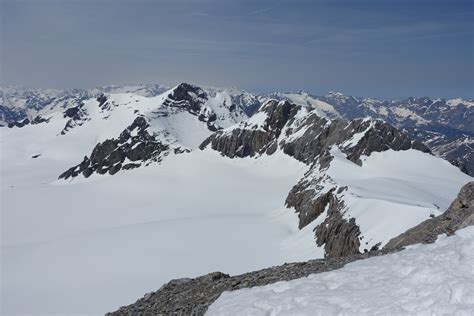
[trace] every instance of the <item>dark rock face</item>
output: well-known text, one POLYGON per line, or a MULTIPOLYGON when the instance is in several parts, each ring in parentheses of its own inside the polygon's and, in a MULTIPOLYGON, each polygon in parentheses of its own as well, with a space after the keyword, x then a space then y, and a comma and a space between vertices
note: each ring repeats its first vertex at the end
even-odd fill
POLYGON ((102 108, 103 108, 106 103, 108 100, 108 98, 103 94, 102 94, 98 96, 96 100, 99 102, 99 107, 102 108))
POLYGON ((191 113, 191 114, 198 115, 204 102, 203 102, 207 97, 204 91, 198 87, 186 83, 182 83, 176 87, 173 92, 168 95, 168 99, 165 101, 164 105, 168 106, 177 107, 184 109, 191 113))
MULTIPOLYGON (((383 121, 377 120, 373 125, 365 134, 355 146, 348 150, 348 159, 354 162, 358 162, 360 156, 365 155, 369 155, 373 152, 382 152, 390 149, 398 151, 403 150, 414 149, 429 153, 430 151, 426 146, 421 143, 412 141, 409 136, 383 121)), ((368 128, 371 122, 362 120, 355 120, 349 124, 348 129, 352 128, 357 134, 368 128)))
POLYGON ((433 134, 429 134, 424 136, 429 147, 434 149, 435 154, 446 159, 452 164, 458 167, 463 172, 474 177, 474 145, 470 140, 474 137, 474 133, 470 136, 461 133, 450 137, 445 137, 433 138, 433 134))
POLYGON ((47 119, 42 117, 42 116, 39 115, 37 116, 32 120, 31 124, 35 124, 48 123, 51 118, 47 118, 47 119))
POLYGON ((335 199, 333 193, 334 189, 329 190, 327 193, 324 193, 319 196, 313 202, 314 194, 314 190, 308 189, 309 185, 307 181, 302 181, 293 187, 288 196, 285 202, 288 207, 294 207, 297 211, 299 219, 299 228, 301 229, 311 223, 323 213, 327 207, 334 207, 335 199))
POLYGON ((42 123, 46 123, 49 122, 50 118, 46 119, 39 115, 34 118, 34 119, 30 121, 30 119, 26 118, 20 121, 15 121, 8 123, 8 127, 11 128, 16 127, 21 128, 29 124, 33 124, 33 125, 42 123))
POLYGON ((304 125, 305 131, 299 138, 290 142, 281 141, 280 145, 285 153, 301 161, 312 165, 310 169, 300 181, 290 191, 285 202, 287 207, 294 208, 299 218, 299 229, 303 228, 319 217, 326 210, 328 215, 323 223, 314 228, 317 246, 324 245, 326 257, 343 256, 358 253, 360 244, 359 239, 360 231, 354 218, 347 220, 343 217, 346 209, 337 196, 343 193, 345 188, 332 185, 329 189, 325 188, 331 181, 330 177, 324 174, 324 170, 328 168, 333 158, 330 153, 330 148, 336 144, 342 152, 346 154, 348 160, 361 165, 362 163, 359 158, 363 155, 369 155, 373 152, 379 152, 391 149, 396 150, 416 149, 425 152, 429 152, 426 146, 416 142, 412 142, 406 134, 381 121, 367 120, 355 120, 348 123, 340 120, 336 120, 329 124, 327 120, 312 116, 308 117, 304 125))
POLYGON ((81 126, 88 118, 87 112, 84 108, 84 103, 82 102, 77 105, 78 106, 67 108, 63 113, 64 118, 68 118, 70 119, 66 122, 65 126, 61 132, 61 135, 64 135, 70 130, 76 126, 81 126))
POLYGON ((288 128, 285 132, 289 135, 294 134, 304 129, 304 133, 299 137, 290 141, 284 139, 280 141, 280 146, 286 154, 295 158, 307 164, 312 164, 326 151, 333 145, 341 143, 345 136, 339 132, 342 132, 347 123, 341 120, 335 120, 331 122, 314 114, 310 114, 301 125, 288 128))
MULTIPOLYGON (((2 121, 6 123, 5 125, 11 128, 15 126, 14 122, 18 122, 22 121, 27 118, 27 111, 24 109, 14 108, 10 108, 6 106, 0 104, 0 121, 2 121)), ((0 99, 1 101, 1 96, 0 99)))
POLYGON ((102 174, 108 173, 112 175, 123 169, 128 170, 138 167, 143 163, 148 163, 152 161, 161 161, 161 154, 168 154, 169 146, 162 143, 149 134, 147 130, 148 124, 144 117, 137 117, 129 127, 123 131, 118 139, 108 139, 103 142, 96 145, 91 154, 90 158, 86 156, 81 163, 69 169, 60 175, 58 179, 67 179, 71 177, 75 177, 82 173, 83 177, 88 177, 95 172, 102 174), (124 163, 127 158, 131 163, 124 163))
MULTIPOLYGON (((444 99, 431 99, 427 97, 415 98, 409 98, 401 100, 385 100, 348 96, 335 92, 330 92, 323 96, 317 96, 304 92, 299 92, 301 100, 307 100, 308 104, 312 104, 310 100, 319 100, 331 105, 336 111, 322 110, 328 116, 332 118, 341 117, 347 120, 351 120, 369 117, 382 120, 400 129, 406 130, 412 139, 425 144, 434 154, 447 160, 464 172, 470 175, 474 175, 474 155, 470 154, 473 150, 474 132, 474 113, 473 100, 458 100, 458 104, 453 104, 449 101, 444 99)), ((265 96, 269 98, 275 98, 279 100, 292 100, 291 96, 279 93, 275 93, 265 96)))
POLYGON ((347 220, 343 218, 341 211, 343 209, 343 205, 333 197, 328 206, 328 215, 324 221, 314 229, 316 238, 316 242, 319 247, 324 245, 325 253, 325 257, 342 257, 350 255, 358 254, 360 245, 359 237, 361 233, 359 227, 355 222, 354 218, 347 220))
POLYGON ((272 139, 272 135, 270 133, 258 130, 252 131, 241 129, 234 129, 230 135, 226 135, 226 137, 219 137, 222 133, 212 135, 199 147, 202 149, 206 147, 210 143, 212 148, 231 158, 237 157, 244 158, 242 157, 253 156, 264 152, 266 147, 272 139))
POLYGON ((354 218, 347 220, 343 216, 346 210, 337 195, 343 193, 344 188, 331 185, 332 181, 324 172, 330 165, 333 158, 330 151, 335 146, 346 155, 348 160, 361 165, 361 156, 392 149, 396 151, 414 149, 429 153, 429 149, 425 145, 411 140, 409 135, 380 120, 359 119, 348 122, 340 119, 329 121, 306 109, 288 102, 271 100, 264 104, 256 115, 264 116, 265 120, 261 123, 252 125, 245 122, 233 129, 214 133, 200 145, 201 150, 208 146, 230 158, 260 155, 265 153, 271 155, 279 148, 286 154, 302 162, 311 166, 308 172, 290 191, 285 202, 287 207, 294 208, 299 218, 299 229, 305 228, 327 210, 327 217, 323 224, 315 228, 315 236, 318 246, 324 245, 326 257, 341 256, 358 253, 360 244, 359 237, 360 231, 354 218), (328 183, 332 187, 327 188, 328 183))
POLYGON ((279 102, 272 100, 263 105, 261 111, 268 116, 261 127, 255 126, 248 126, 244 123, 241 127, 233 129, 230 133, 219 132, 212 135, 200 145, 200 149, 203 149, 209 145, 213 149, 230 158, 239 157, 246 157, 264 153, 266 150, 271 155, 276 149, 276 142, 283 128, 290 119, 293 118, 300 108, 288 102, 279 102))
POLYGON ((64 117, 67 117, 72 118, 77 115, 77 114, 82 106, 83 105, 79 105, 79 106, 69 108, 64 111, 64 117))
POLYGON ((324 221, 314 228, 316 244, 320 247, 324 245, 325 253, 325 257, 340 257, 359 253, 360 244, 359 237, 361 233, 354 217, 348 220, 343 217, 345 209, 343 202, 339 200, 338 195, 345 191, 348 187, 333 187, 323 194, 321 186, 321 191, 316 191, 312 188, 314 184, 317 188, 319 183, 325 180, 324 178, 314 179, 303 178, 298 184, 294 186, 288 195, 285 204, 289 207, 293 207, 298 214, 299 220, 299 228, 301 229, 311 223, 326 211, 326 216, 324 221))
POLYGON ((27 118, 26 118, 21 121, 17 121, 11 122, 8 124, 8 127, 11 128, 16 127, 21 128, 29 124, 30 124, 30 120, 27 118))
POLYGON ((445 213, 434 218, 429 219, 410 229, 398 236, 392 239, 385 245, 384 249, 394 249, 418 243, 431 243, 435 241, 440 234, 453 235, 458 230, 471 225, 474 225, 474 182, 469 182, 461 189, 457 197, 452 203, 445 213))
POLYGON ((334 106, 337 111, 346 119, 355 119, 368 116, 381 119, 396 127, 405 129, 412 138, 427 145, 435 154, 446 159, 456 166, 460 167, 460 170, 470 175, 474 175, 474 157, 472 153, 472 140, 474 136, 474 107, 461 103, 456 106, 452 106, 444 99, 435 100, 425 97, 391 101, 372 99, 357 98, 336 93, 331 93, 318 98, 334 106), (398 108, 410 111, 415 115, 403 116, 394 115, 391 110, 398 108), (418 119, 424 120, 419 124, 418 119), (381 111, 384 107, 387 111, 381 111))
MULTIPOLYGON (((217 121, 217 114, 208 108, 204 107, 205 102, 207 101, 209 97, 205 91, 198 87, 185 83, 181 83, 167 97, 163 104, 164 106, 177 111, 186 111, 191 114, 197 116, 198 120, 206 123, 209 130, 214 132, 221 129, 217 121)), ((165 112, 160 114, 165 116, 169 114, 165 112)))
POLYGON ((384 251, 375 251, 367 254, 355 254, 350 256, 328 259, 311 260, 306 262, 290 263, 240 275, 232 276, 219 272, 215 272, 193 279, 188 278, 173 280, 162 286, 158 291, 149 293, 131 305, 124 306, 114 312, 105 314, 109 316, 119 315, 204 315, 211 304, 225 291, 230 291, 257 286, 262 286, 280 281, 286 281, 306 277, 312 274, 330 271, 341 268, 346 264, 354 261, 388 253, 384 251))
POLYGON ((203 149, 208 146, 231 158, 252 156, 266 152, 272 154, 279 147, 287 154, 307 164, 312 164, 333 145, 342 145, 341 150, 347 154, 349 160, 357 162, 360 156, 391 149, 400 150, 416 149, 426 152, 431 152, 423 143, 413 142, 407 134, 382 121, 366 120, 360 119, 349 122, 339 120, 329 121, 313 113, 309 113, 302 122, 295 124, 294 119, 301 107, 288 102, 271 100, 264 104, 259 111, 264 113, 268 116, 262 126, 247 126, 245 123, 229 132, 219 132, 212 135, 201 144, 200 148, 203 149), (343 147, 343 142, 350 140, 355 134, 366 132, 353 147, 343 147), (280 135, 284 128, 286 135, 280 135), (297 137, 291 137, 298 133, 302 133, 297 137))

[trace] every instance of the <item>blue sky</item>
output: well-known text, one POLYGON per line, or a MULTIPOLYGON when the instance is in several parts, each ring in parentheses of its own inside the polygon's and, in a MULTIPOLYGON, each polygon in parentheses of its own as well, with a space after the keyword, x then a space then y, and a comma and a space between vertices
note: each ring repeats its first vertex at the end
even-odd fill
POLYGON ((69 88, 84 88, 108 84, 141 83, 161 83, 171 85, 184 81, 202 85, 238 87, 256 92, 286 91, 303 89, 318 94, 333 90, 359 96, 398 97, 413 96, 474 97, 474 1, 440 0, 308 1, 166 0, 162 1, 140 0, 56 0, 2 0, 0 9, 1 27, 1 83, 38 87, 69 88))

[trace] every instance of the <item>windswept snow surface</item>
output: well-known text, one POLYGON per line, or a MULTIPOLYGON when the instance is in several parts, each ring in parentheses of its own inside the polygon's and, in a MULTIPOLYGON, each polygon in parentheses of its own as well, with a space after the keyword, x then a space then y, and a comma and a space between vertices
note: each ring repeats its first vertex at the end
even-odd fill
POLYGON ((369 250, 379 242, 382 248, 392 238, 402 233, 433 215, 438 216, 447 209, 463 185, 472 180, 470 176, 463 173, 446 161, 417 150, 373 152, 370 156, 361 156, 362 167, 350 161, 339 149, 334 146, 330 153, 335 157, 326 173, 331 178, 327 184, 349 187, 342 198, 346 206, 345 218, 356 218, 356 224, 360 226, 362 240, 359 251, 369 250))
POLYGON ((440 236, 435 244, 413 246, 406 250, 394 254, 363 260, 348 264, 344 268, 330 272, 310 275, 309 277, 286 282, 280 282, 265 286, 223 293, 217 301, 211 305, 206 315, 377 315, 472 315, 474 308, 474 226, 459 231, 452 237, 440 236))
MULTIPOLYGON (((97 143, 119 135, 140 113, 150 120, 150 130, 165 138, 170 145, 176 143, 193 149, 211 132, 204 123, 186 111, 163 105, 169 91, 157 96, 145 97, 130 93, 110 94, 107 108, 100 107, 96 99, 85 100, 83 110, 88 114, 74 126, 61 134, 69 119, 60 112, 43 113, 51 122, 17 128, 0 128, 2 303, 2 314, 102 314, 129 303, 173 278, 191 277, 217 270, 232 274, 237 274, 286 262, 319 258, 324 255, 323 248, 315 247, 313 227, 323 222, 326 212, 300 232, 295 212, 282 206, 288 193, 310 167, 278 151, 271 156, 264 155, 258 158, 228 159, 210 149, 175 155, 171 153, 162 162, 109 176, 94 174, 86 179, 80 176, 71 181, 56 180, 59 175, 88 155, 97 143)), ((331 182, 322 185, 350 186, 344 197, 348 210, 345 216, 355 216, 364 236, 363 245, 369 247, 380 240, 384 242, 437 212, 442 212, 455 197, 460 187, 471 179, 445 161, 419 152, 387 152, 364 157, 362 167, 348 161, 339 151, 327 172, 331 182)), ((242 119, 240 112, 226 115, 223 102, 230 99, 216 92, 204 106, 217 113, 217 121, 224 128, 242 119)), ((253 116, 249 125, 260 127, 265 117, 253 116)))
MULTIPOLYGON (((88 115, 82 126, 76 126, 61 136, 61 132, 68 119, 60 112, 50 113, 51 122, 20 128, 1 128, 0 133, 2 292, 1 315, 34 314, 103 314, 133 301, 147 292, 156 290, 164 283, 174 278, 191 277, 218 270, 236 274, 294 260, 304 260, 319 256, 311 234, 298 237, 297 215, 283 207, 286 194, 309 167, 281 153, 257 159, 228 159, 211 150, 168 156, 160 163, 112 175, 93 175, 89 178, 78 177, 71 181, 56 180, 59 174, 76 164, 100 142, 108 138, 115 137, 134 120, 136 110, 150 118, 151 131, 167 131, 172 141, 193 148, 212 132, 194 116, 184 111, 160 117, 155 111, 169 110, 161 106, 167 93, 149 98, 127 93, 109 95, 110 109, 102 110, 95 99, 85 101, 84 107, 88 115)), ((225 126, 232 123, 232 118, 219 120, 225 126)))
POLYGON ((110 176, 92 175, 89 179, 80 178, 70 182, 56 180, 59 173, 84 153, 84 145, 79 144, 74 149, 73 135, 49 138, 37 129, 38 143, 32 142, 36 126, 31 126, 21 129, 2 129, 1 187, 2 199, 2 314, 101 314, 133 301, 147 292, 154 291, 172 278, 191 277, 217 270, 237 274, 293 260, 304 260, 317 256, 317 250, 310 234, 305 240, 291 238, 298 234, 296 214, 282 208, 287 192, 308 167, 287 156, 268 156, 261 159, 227 159, 212 151, 199 151, 169 157, 160 163, 110 176), (43 154, 36 159, 30 158, 33 153, 43 154))

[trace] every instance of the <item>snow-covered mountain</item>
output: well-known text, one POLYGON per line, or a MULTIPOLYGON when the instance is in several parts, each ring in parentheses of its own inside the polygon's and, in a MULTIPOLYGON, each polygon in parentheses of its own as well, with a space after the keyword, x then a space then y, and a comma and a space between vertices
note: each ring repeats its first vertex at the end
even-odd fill
POLYGON ((0 129, 2 152, 0 170, 2 177, 2 235, 4 307, 7 313, 93 313, 109 311, 173 278, 203 274, 211 270, 224 270, 234 274, 290 261, 339 256, 373 250, 381 247, 394 237, 426 219, 443 212, 456 195, 461 186, 472 179, 448 162, 431 154, 427 147, 404 132, 379 119, 345 120, 327 105, 316 101, 302 105, 256 96, 242 91, 199 87, 184 83, 160 93, 135 93, 121 89, 73 94, 28 108, 27 118, 0 129))
POLYGON ((319 109, 295 105, 287 101, 272 100, 265 103, 255 115, 233 127, 214 133, 201 145, 201 149, 209 147, 231 158, 240 157, 256 157, 281 153, 288 155, 308 165, 305 175, 290 191, 285 202, 286 206, 295 210, 299 218, 299 228, 309 233, 314 232, 317 245, 325 256, 343 256, 378 249, 395 236, 420 222, 445 210, 451 201, 449 187, 457 187, 470 178, 454 170, 452 165, 432 155, 426 146, 410 139, 409 134, 396 129, 383 121, 365 118, 351 121, 325 119, 319 115, 319 109), (377 213, 367 211, 375 208, 377 213))
MULTIPOLYGON (((230 97, 228 101, 243 108, 248 116, 252 115, 262 104, 270 99, 287 100, 299 105, 308 106, 318 110, 319 115, 328 118, 343 118, 349 120, 368 117, 381 119, 400 129, 404 129, 415 139, 426 144, 435 154, 446 159, 458 167, 467 174, 474 175, 474 100, 429 98, 409 98, 401 100, 386 100, 348 96, 338 92, 330 92, 322 96, 317 96, 304 91, 283 93, 279 92, 268 94, 252 94, 241 90, 204 87, 208 94, 225 93, 230 97)), ((142 85, 108 86, 85 90, 76 89, 67 91, 48 89, 30 89, 15 87, 0 87, 0 94, 3 100, 0 106, 0 125, 15 124, 21 126, 24 119, 31 121, 37 116, 59 107, 66 108, 76 106, 87 99, 96 98, 103 94, 129 93, 145 97, 155 97, 168 90, 165 86, 154 84, 142 84, 142 85)))
POLYGON ((435 154, 446 159, 460 168, 464 172, 474 176, 474 100, 452 99, 410 98, 399 100, 384 100, 373 98, 364 98, 345 95, 339 92, 330 92, 322 96, 316 96, 303 91, 292 93, 274 93, 267 96, 281 100, 288 100, 300 105, 308 105, 318 110, 329 118, 341 117, 349 120, 368 117, 381 119, 400 129, 404 129, 415 139, 426 144, 435 154))
POLYGON ((6 86, 0 87, 0 95, 2 102, 0 105, 0 126, 22 121, 26 119, 32 120, 38 115, 62 108, 64 109, 79 105, 82 101, 99 96, 102 94, 132 93, 140 96, 149 97, 157 96, 170 88, 156 84, 142 84, 140 85, 116 86, 107 86, 94 88, 89 90, 79 89, 66 90, 50 89, 27 88, 14 86, 6 86))

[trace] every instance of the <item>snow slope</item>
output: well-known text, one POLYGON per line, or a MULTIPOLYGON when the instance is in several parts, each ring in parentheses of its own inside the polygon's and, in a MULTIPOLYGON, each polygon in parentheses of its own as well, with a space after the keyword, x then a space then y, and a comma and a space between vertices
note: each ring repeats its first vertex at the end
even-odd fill
MULTIPOLYGON (((1 163, 1 187, 2 315, 45 314, 101 314, 114 309, 147 291, 155 290, 170 279, 185 276, 197 276, 211 269, 240 273, 292 260, 306 260, 317 255, 311 236, 292 238, 299 235, 296 216, 283 208, 285 194, 308 167, 287 156, 281 155, 254 159, 230 160, 210 150, 170 155, 159 164, 118 173, 113 176, 94 174, 88 178, 79 177, 71 181, 56 180, 59 174, 76 163, 98 143, 108 138, 115 137, 140 114, 145 115, 153 132, 166 132, 171 142, 194 149, 200 140, 211 133, 206 124, 190 113, 175 107, 169 108, 163 105, 166 94, 150 98, 128 93, 108 95, 108 105, 102 108, 96 99, 85 100, 83 109, 87 115, 64 134, 60 134, 69 118, 65 118, 62 111, 51 112, 49 123, 0 129, 1 163)), ((224 106, 211 97, 203 106, 222 114, 216 121, 224 126, 232 123, 235 114, 224 113, 224 106)))
POLYGON ((309 169, 289 193, 285 203, 299 214, 299 226, 304 234, 316 233, 316 241, 321 250, 321 255, 346 255, 358 252, 364 252, 383 247, 389 240, 430 217, 444 212, 464 184, 473 179, 448 162, 430 154, 427 149, 416 144, 404 133, 379 120, 365 119, 349 122, 320 118, 318 110, 310 107, 300 107, 285 101, 267 101, 251 118, 210 136, 207 146, 231 158, 242 157, 265 157, 273 153, 286 154, 306 163, 309 169), (339 237, 341 242, 334 242, 339 237))
POLYGON ((54 169, 36 159, 37 164, 14 167, 4 156, 2 166, 2 275, 3 314, 44 313, 67 314, 71 313, 102 314, 132 300, 148 291, 155 290, 170 279, 185 276, 196 276, 212 270, 219 270, 240 273, 296 259, 305 260, 317 255, 310 235, 296 243, 291 243, 290 237, 298 234, 296 216, 290 212, 280 212, 284 197, 294 182, 304 171, 306 167, 288 157, 270 157, 259 160, 231 160, 221 157, 216 152, 205 151, 179 155, 160 164, 111 176, 97 176, 85 182, 75 181, 71 184, 52 184, 54 169))
POLYGON ((342 269, 310 276, 306 278, 230 292, 224 292, 217 301, 211 305, 206 315, 377 315, 472 315, 474 308, 474 226, 456 232, 453 237, 440 236, 435 244, 413 246, 406 250, 394 254, 366 259, 348 264, 342 269))
MULTIPOLYGON (((340 187, 347 186, 348 190, 337 195, 345 204, 344 215, 346 219, 355 218, 361 232, 361 243, 359 251, 363 252, 370 249, 378 243, 381 248, 393 237, 402 233, 433 215, 438 216, 446 210, 462 186, 473 178, 460 172, 448 162, 417 150, 375 152, 368 156, 361 157, 362 167, 348 160, 345 155, 335 146, 331 152, 334 158, 329 167, 324 173, 327 180, 323 180, 320 185, 327 186, 327 190, 336 186, 340 187)), ((319 177, 323 175, 317 172, 312 177, 319 177)))
MULTIPOLYGON (((299 232, 297 214, 283 206, 289 191, 311 168, 278 150, 272 155, 234 159, 229 159, 210 149, 197 150, 199 143, 212 133, 210 127, 229 128, 247 117, 245 103, 254 99, 244 95, 242 103, 234 103, 238 95, 216 90, 208 92, 189 85, 181 85, 162 94, 149 97, 127 92, 108 94, 105 104, 94 98, 81 100, 77 116, 67 117, 63 107, 48 109, 41 114, 50 122, 0 129, 1 162, 2 264, 2 314, 100 314, 115 309, 172 279, 187 276, 192 277, 215 270, 236 274, 290 261, 300 261, 324 256, 324 249, 315 245, 312 225, 324 221, 323 215, 299 232), (93 173, 87 180, 81 174, 71 180, 56 180, 62 172, 75 165, 101 141, 119 136, 139 115, 146 118, 150 134, 169 145, 185 147, 192 151, 179 154, 171 152, 163 161, 113 175, 93 173)), ((327 172, 332 185, 351 187, 343 193, 350 207, 346 214, 360 218, 365 241, 372 243, 388 239, 412 223, 416 224, 429 215, 435 202, 443 210, 464 183, 470 179, 445 161, 420 153, 386 151, 366 157, 361 167, 336 154, 327 172), (375 226, 385 222, 388 209, 380 211, 387 206, 397 221, 385 235, 375 226), (403 217, 394 215, 405 212, 403 217)), ((248 120, 249 125, 260 129, 266 117, 256 115, 248 120)), ((304 108, 293 123, 299 124, 310 111, 304 108)), ((304 129, 289 136, 297 139, 304 129)))

